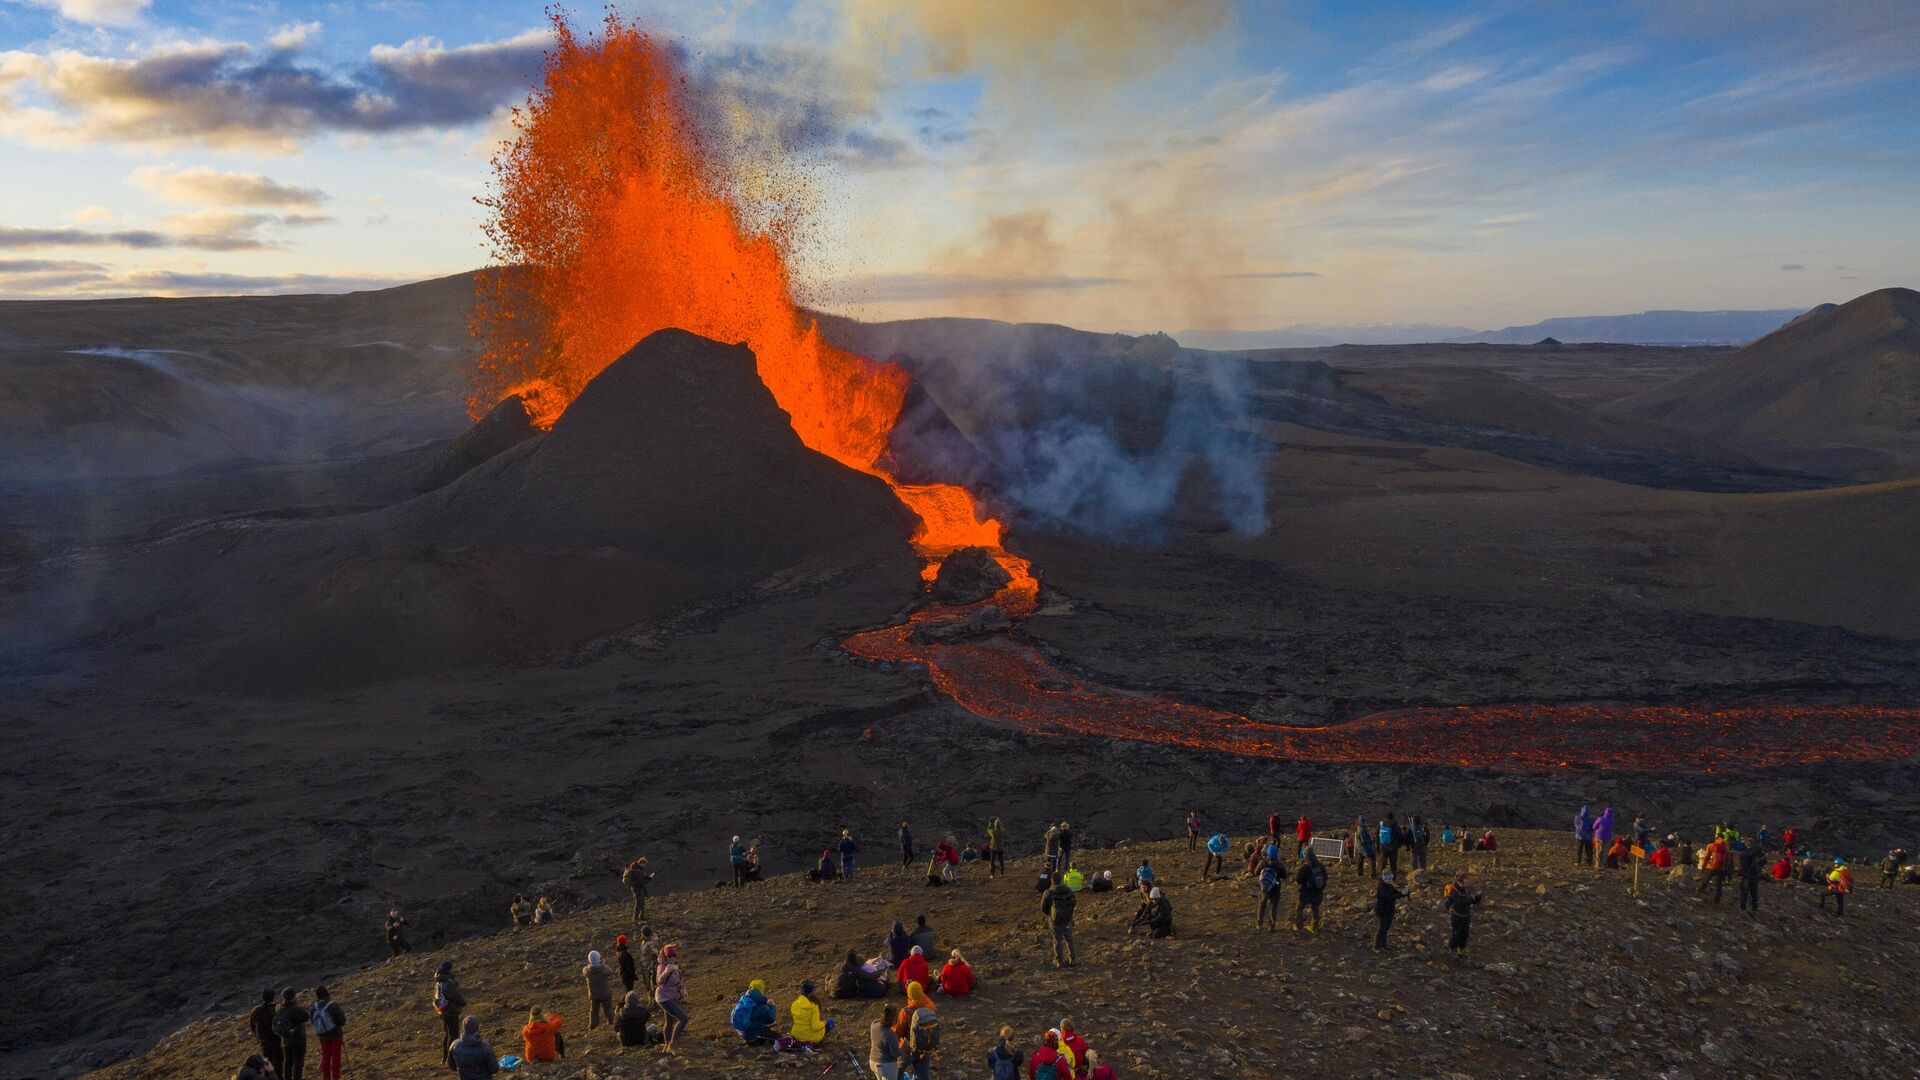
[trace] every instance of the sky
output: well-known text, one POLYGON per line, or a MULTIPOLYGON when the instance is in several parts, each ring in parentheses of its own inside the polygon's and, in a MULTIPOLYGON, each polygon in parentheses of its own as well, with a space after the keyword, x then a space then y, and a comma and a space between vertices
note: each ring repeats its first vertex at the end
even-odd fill
MULTIPOLYGON (((1907 0, 1584 3, 1204 2, 1200 0, 675 0, 616 6, 682 48, 690 76, 720 107, 731 155, 782 157, 806 176, 810 217, 795 257, 803 300, 868 318, 969 315, 1135 331, 1421 321, 1490 329, 1549 317, 1643 310, 1805 307, 1920 278, 1920 4, 1907 0)), ((487 261, 480 226, 490 158, 539 73, 547 25, 537 2, 0 0, 0 297, 342 291, 462 272, 487 261)))

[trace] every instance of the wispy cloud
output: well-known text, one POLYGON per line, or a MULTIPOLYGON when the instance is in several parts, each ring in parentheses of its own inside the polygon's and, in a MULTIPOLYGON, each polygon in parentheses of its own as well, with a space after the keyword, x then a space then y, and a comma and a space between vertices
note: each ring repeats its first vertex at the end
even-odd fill
POLYGON ((1050 276, 1034 277, 997 277, 929 272, 859 277, 848 281, 835 291, 845 293, 847 298, 876 302, 906 300, 941 300, 990 296, 997 297, 1042 292, 1088 289, 1119 283, 1119 279, 1099 277, 1050 276))
POLYGON ((138 22, 151 5, 151 0, 11 0, 13 2, 54 11, 63 19, 95 26, 128 26, 138 22))
POLYGON ((1267 280, 1313 278, 1322 277, 1320 273, 1313 271, 1296 271, 1247 271, 1222 274, 1217 276, 1230 280, 1267 280))
POLYGON ((138 170, 129 177, 130 182, 172 202, 194 205, 219 207, 242 206, 312 208, 327 200, 326 193, 317 189, 279 182, 263 174, 217 170, 203 167, 181 168, 170 166, 150 166, 138 170))

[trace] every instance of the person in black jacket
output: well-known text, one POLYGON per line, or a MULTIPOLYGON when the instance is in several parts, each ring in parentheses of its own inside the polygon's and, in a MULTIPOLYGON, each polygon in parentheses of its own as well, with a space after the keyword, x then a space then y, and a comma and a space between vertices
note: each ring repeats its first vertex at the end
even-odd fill
POLYGON ((283 1045, 285 1064, 282 1074, 285 1080, 303 1080, 306 1051, 306 1033, 309 1017, 306 1008, 299 1003, 297 991, 290 987, 283 991, 282 1004, 275 1017, 274 1028, 283 1045))
POLYGON ((1394 875, 1390 870, 1382 873, 1376 885, 1375 912, 1378 927, 1373 948, 1376 952, 1388 950, 1388 933, 1394 918, 1398 901, 1407 897, 1409 893, 1393 884, 1394 875))
POLYGON ((1320 909, 1328 877, 1325 865, 1320 862, 1310 845, 1306 850, 1304 859, 1294 878, 1299 889, 1294 916, 1294 928, 1298 931, 1303 928, 1306 913, 1311 910, 1311 931, 1317 933, 1320 909))
POLYGON ((616 936, 616 951, 619 971, 625 992, 632 992, 638 981, 638 974, 635 960, 628 948, 629 938, 624 934, 616 936))
POLYGON ((1398 853, 1404 842, 1404 831, 1398 823, 1394 814, 1389 811, 1382 822, 1383 839, 1381 845, 1380 856, 1387 872, 1397 872, 1398 853))
POLYGON ((1150 938, 1162 938, 1174 935, 1173 913, 1171 905, 1160 888, 1154 887, 1138 908, 1128 930, 1129 936, 1135 928, 1145 927, 1150 938))
POLYGON ((910 868, 914 860, 914 846, 912 833, 908 822, 902 821, 897 835, 902 853, 902 868, 910 868))
POLYGON ((1762 845, 1756 841, 1749 840, 1748 845, 1740 853, 1738 859, 1738 871, 1740 879, 1740 910, 1757 914, 1759 906, 1759 886, 1765 867, 1765 851, 1762 845))
POLYGON ((1451 934, 1448 947, 1454 958, 1463 957, 1470 935, 1472 908, 1483 899, 1483 893, 1469 888, 1467 873, 1461 872, 1447 888, 1443 905, 1450 915, 1451 925, 1451 934))
POLYGON ((270 988, 263 991, 262 1000, 251 1012, 249 1018, 249 1027, 260 1048, 261 1054, 273 1067, 274 1072, 280 1072, 284 1064, 284 1054, 282 1042, 275 1030, 275 991, 270 988))
POLYGON ((1411 818, 1407 834, 1407 841, 1412 857, 1412 869, 1417 870, 1427 869, 1427 853, 1431 835, 1421 815, 1416 815, 1411 818))
POLYGON ((264 1056, 256 1054, 248 1057, 235 1074, 234 1080, 274 1080, 277 1076, 270 1062, 264 1056))
POLYGON ((439 966, 434 986, 434 1006, 440 1017, 443 1029, 442 1034, 443 1063, 448 1063, 451 1047, 462 1035, 462 1013, 467 1002, 453 973, 453 962, 447 959, 439 966))
POLYGON ((1063 883, 1058 872, 1052 875, 1052 886, 1042 899, 1041 911, 1049 920, 1053 937, 1054 962, 1056 967, 1071 967, 1074 963, 1074 951, 1072 933, 1072 921, 1077 900, 1075 892, 1063 883))
POLYGON ((412 950, 405 938, 404 928, 409 925, 397 908, 391 909, 386 920, 386 937, 392 956, 397 957, 412 950))
POLYGON ((835 984, 833 996, 838 999, 876 999, 885 997, 887 993, 887 982, 878 972, 867 967, 854 950, 849 950, 835 984))

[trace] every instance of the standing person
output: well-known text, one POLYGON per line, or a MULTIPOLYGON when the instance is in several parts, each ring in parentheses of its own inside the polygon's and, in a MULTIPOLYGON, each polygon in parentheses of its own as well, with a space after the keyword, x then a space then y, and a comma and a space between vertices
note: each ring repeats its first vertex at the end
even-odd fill
POLYGON ((909 1066, 908 1070, 915 1080, 931 1080, 931 1064, 940 1043, 940 1024, 937 1011, 932 1001, 918 984, 909 984, 907 1011, 909 1015, 907 1028, 906 1049, 909 1066))
POLYGON ((616 949, 618 970, 623 986, 623 993, 632 993, 638 981, 638 975, 636 961, 628 947, 629 939, 624 933, 616 936, 616 949))
POLYGON ((1412 866, 1415 871, 1427 869, 1427 853, 1431 837, 1428 827, 1420 815, 1413 815, 1408 831, 1408 842, 1412 857, 1412 866))
POLYGON ((898 1035, 893 1031, 892 1020, 893 1010, 889 1004, 883 1003, 878 1006, 876 1018, 871 1022, 869 1030, 870 1035, 868 1064, 876 1080, 899 1080, 901 1051, 898 1035))
POLYGON ((1281 834, 1282 821, 1280 812, 1277 810, 1269 815, 1267 835, 1271 840, 1277 840, 1281 834))
MULTIPOLYGON (((1836 917, 1844 917, 1845 902, 1853 887, 1853 874, 1845 859, 1835 856, 1833 868, 1827 876, 1827 888, 1821 897, 1821 910, 1826 911, 1826 901, 1830 897, 1836 901, 1836 917)), ((289 1048, 289 1060, 291 1064, 291 1048, 289 1048)))
POLYGON ((1589 805, 1583 805, 1578 812, 1574 821, 1574 838, 1576 842, 1576 866, 1586 866, 1592 864, 1593 818, 1589 805))
POLYGON ((1389 812, 1377 827, 1378 841, 1382 859, 1388 872, 1397 872, 1397 857, 1401 839, 1401 830, 1393 813, 1389 812))
POLYGON ((1724 836, 1716 836, 1702 851, 1704 872, 1696 892, 1703 895, 1710 883, 1714 889, 1714 904, 1719 905, 1723 888, 1729 876, 1731 858, 1729 848, 1724 836))
POLYGON ((1295 833, 1299 851, 1303 852, 1311 846, 1310 842, 1312 837, 1312 823, 1308 817, 1303 814, 1295 825, 1295 833))
POLYGON ((328 988, 324 985, 314 988, 315 1000, 310 1011, 310 1023, 320 1046, 320 1080, 340 1080, 343 1064, 345 1014, 342 1008, 331 1000, 328 988))
POLYGON ((677 959, 679 952, 677 944, 668 944, 660 950, 660 965, 656 975, 655 999, 663 1011, 664 1053, 673 1054, 676 1038, 686 1029, 689 1019, 683 1004, 686 992, 677 959))
POLYGON ((1000 1029, 996 1043, 988 1052, 986 1059, 992 1080, 1017 1080, 1024 1057, 1022 1051, 1010 1045, 1012 1030, 1010 1026, 1003 1025, 1000 1029))
POLYGON ((1782 836, 1782 844, 1783 848, 1789 855, 1793 854, 1795 848, 1796 830, 1792 827, 1786 827, 1782 836))
POLYGON ((910 868, 914 859, 914 844, 913 837, 908 821, 901 821, 898 832, 898 839, 902 855, 901 868, 910 868))
MULTIPOLYGON (((1649 852, 1653 849, 1653 829, 1644 811, 1637 811, 1632 826, 1636 844, 1649 852)), ((1761 841, 1763 845, 1768 843, 1770 838, 1764 825, 1761 830, 1761 841)))
MULTIPOLYGON (((1608 852, 1615 837, 1613 808, 1608 805, 1593 823, 1593 847, 1597 866, 1598 858, 1608 852)), ((1617 868, 1617 863, 1613 865, 1617 868)))
POLYGON ((641 939, 636 960, 636 966, 640 975, 642 988, 650 994, 655 987, 655 977, 658 961, 659 946, 655 940, 650 925, 642 925, 640 931, 641 939))
POLYGON ((852 880, 855 867, 855 854, 857 850, 857 844, 848 828, 842 828, 838 842, 841 876, 843 880, 852 880))
POLYGON ((1409 895, 1408 891, 1399 888, 1393 884, 1394 876, 1391 871, 1384 871, 1376 884, 1375 907, 1377 930, 1373 948, 1377 952, 1388 951, 1388 933, 1394 919, 1398 902, 1409 895))
POLYGON ((1379 872, 1379 851, 1376 831, 1365 826, 1364 818, 1356 818, 1354 836, 1355 850, 1355 867, 1357 876, 1365 877, 1379 872))
POLYGON ((275 1029, 275 990, 268 988, 262 992, 262 1000, 249 1014, 249 1029, 255 1037, 262 1055, 278 1074, 283 1070, 285 1059, 281 1040, 275 1029))
POLYGON ((730 843, 728 856, 733 875, 733 886, 742 888, 746 882, 746 873, 748 849, 740 836, 734 835, 730 843))
POLYGON ((1059 868, 1063 873, 1071 864, 1074 837, 1071 826, 1068 822, 1062 821, 1059 826, 1059 868))
POLYGON ((434 1008, 442 1023, 441 1045, 443 1054, 443 1064, 449 1061, 448 1056, 450 1049, 462 1031, 461 1016, 467 1002, 453 973, 454 966, 452 960, 445 960, 439 965, 434 986, 434 1008))
POLYGON ((394 908, 390 910, 386 920, 386 940, 393 958, 412 951, 405 937, 404 928, 409 925, 398 909, 394 908))
POLYGON ((630 921, 632 925, 640 925, 645 919, 645 907, 649 894, 649 884, 655 875, 648 869, 648 861, 644 856, 635 859, 627 865, 622 874, 622 881, 630 891, 633 899, 633 907, 630 921))
POLYGON ((1296 876, 1298 895, 1294 917, 1294 927, 1296 931, 1302 930, 1305 914, 1311 910, 1311 932, 1317 932, 1320 908, 1328 875, 1324 865, 1309 845, 1296 876))
POLYGON ((448 1065, 455 1071, 457 1080, 487 1080, 499 1072, 499 1062, 491 1048, 480 1036, 479 1017, 469 1017, 463 1022, 462 1033, 456 1041, 451 1042, 443 1053, 448 1065))
POLYGON ((1043 838, 1043 850, 1046 872, 1050 875, 1057 870, 1063 869, 1059 862, 1059 826, 1050 824, 1043 838))
POLYGON ((1190 809, 1185 820, 1190 850, 1194 849, 1198 844, 1201 833, 1201 820, 1197 809, 1190 809))
POLYGON ((1905 862, 1905 850, 1897 848, 1889 851, 1880 864, 1882 875, 1880 888, 1884 891, 1893 890, 1905 862))
POLYGON ((1766 868, 1764 848, 1757 842, 1745 846, 1738 855, 1738 869, 1740 880, 1740 910, 1757 914, 1759 907, 1759 885, 1766 868))
POLYGON ((1216 869, 1224 876, 1225 872, 1225 857, 1231 844, 1225 834, 1216 833, 1207 841, 1206 848, 1207 855, 1203 868, 1202 880, 1206 882, 1216 869))
POLYGON ((990 878, 1006 872, 1006 837, 1004 825, 999 817, 995 816, 987 823, 987 836, 990 847, 989 870, 990 878))
POLYGON ((612 981, 614 974, 603 962, 602 954, 597 951, 589 951, 582 973, 589 993, 590 1008, 589 1031, 595 1030, 603 1015, 610 1027, 616 1023, 613 1001, 612 981))
POLYGON ((275 1017, 274 1028, 282 1043, 285 1060, 285 1068, 282 1074, 285 1080, 302 1080, 307 1049, 306 1034, 310 1018, 306 1009, 299 1003, 297 991, 289 986, 283 992, 281 1005, 275 1017))
POLYGON ((1442 906, 1450 914, 1451 929, 1448 949, 1456 959, 1463 957, 1470 936, 1472 908, 1483 899, 1483 893, 1469 888, 1467 872, 1461 871, 1446 890, 1442 906))
POLYGON ((1075 959, 1072 932, 1073 915, 1077 901, 1076 894, 1062 882, 1060 874, 1055 873, 1052 878, 1053 885, 1046 894, 1041 905, 1042 914, 1048 918, 1052 931, 1054 963, 1056 967, 1072 967, 1075 959))
POLYGON ((1282 876, 1276 861, 1268 860, 1263 863, 1258 881, 1260 897, 1256 923, 1257 929, 1277 930, 1282 888, 1282 876))

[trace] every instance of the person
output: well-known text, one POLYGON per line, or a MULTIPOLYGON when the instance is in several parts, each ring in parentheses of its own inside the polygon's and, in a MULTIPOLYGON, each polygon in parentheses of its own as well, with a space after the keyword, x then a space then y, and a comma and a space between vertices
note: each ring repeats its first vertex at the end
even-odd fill
POLYGON ((1268 823, 1268 827, 1266 835, 1271 839, 1276 839, 1281 835, 1282 819, 1278 810, 1269 815, 1268 823))
POLYGON ((263 991, 262 1000, 249 1015, 248 1025, 257 1042, 261 1054, 278 1074, 284 1065, 284 1049, 274 1025, 276 1011, 274 1005, 276 994, 272 988, 263 991))
MULTIPOLYGON (((1613 808, 1609 805, 1593 822, 1593 846, 1596 859, 1610 850, 1615 837, 1613 808)), ((1610 868, 1618 868, 1618 863, 1616 859, 1608 864, 1610 868)))
POLYGON ((1043 868, 1038 874, 1035 886, 1035 893, 1044 894, 1053 887, 1053 874, 1043 868))
POLYGON ((1768 873, 1774 881, 1785 882, 1791 879, 1793 875, 1793 869, 1791 856, 1784 853, 1771 867, 1768 873))
POLYGON ((309 1011, 309 1021, 320 1047, 320 1080, 340 1080, 343 1065, 345 1014, 340 1005, 332 1001, 327 986, 321 985, 314 989, 315 999, 309 1011))
POLYGON ((1389 872, 1397 872, 1398 853, 1402 839, 1402 831, 1393 813, 1389 812, 1378 824, 1377 835, 1382 861, 1389 872))
MULTIPOLYGON (((1637 811, 1632 826, 1633 835, 1636 844, 1645 850, 1652 850, 1653 829, 1644 811, 1637 811)), ((1764 825, 1761 830, 1761 841, 1763 845, 1769 843, 1770 838, 1764 825)))
POLYGON ((985 857, 978 844, 970 842, 961 850, 960 859, 963 864, 970 864, 980 861, 985 857))
POLYGON ((835 864, 831 848, 823 848, 808 875, 809 880, 816 882, 824 882, 836 879, 838 875, 838 870, 835 864))
POLYGON ((935 951, 935 934, 928 924, 926 915, 921 914, 916 917, 916 926, 912 933, 912 944, 919 947, 924 955, 932 955, 935 951))
POLYGON ((1297 844, 1297 853, 1305 850, 1310 847, 1310 843, 1312 836, 1312 823, 1307 815, 1302 815, 1298 820, 1295 826, 1295 833, 1297 844))
POLYGON ((1790 855, 1795 851, 1796 828, 1791 827, 1787 827, 1782 834, 1782 845, 1784 850, 1790 855))
POLYGON ((754 979, 736 1002, 729 1017, 729 1026, 739 1034, 743 1041, 751 1045, 769 1044, 773 1038, 772 1027, 777 1018, 776 1009, 766 995, 764 980, 754 979))
POLYGON ((629 949, 629 937, 620 933, 616 938, 616 956, 617 966, 624 993, 633 991, 638 980, 636 961, 629 949))
POLYGON ((973 970, 964 958, 960 950, 956 948, 951 951, 948 960, 939 973, 939 982, 942 993, 952 997, 966 996, 972 993, 976 980, 973 970))
POLYGON ((1046 871, 1051 874, 1060 868, 1059 861, 1059 826, 1051 823, 1043 837, 1043 852, 1046 871))
POLYGON ((1619 869, 1631 855, 1624 836, 1615 836, 1606 850, 1606 868, 1611 869, 1619 869))
POLYGON ((633 899, 633 907, 630 920, 632 925, 640 925, 645 919, 645 906, 649 895, 650 881, 656 876, 648 869, 648 860, 644 857, 639 857, 627 864, 622 874, 622 882, 628 889, 633 899))
POLYGON ((1062 870, 1071 865, 1074 840, 1072 828, 1069 822, 1063 820, 1059 826, 1059 865, 1062 870))
POLYGON ((917 982, 925 985, 929 980, 929 963, 922 948, 916 945, 911 948, 909 956, 898 966, 898 979, 903 984, 917 982))
POLYGON ((1370 874, 1377 874, 1379 867, 1379 849, 1377 845, 1376 832, 1367 828, 1364 823, 1364 819, 1356 819, 1354 835, 1355 849, 1355 865, 1357 876, 1365 877, 1370 874))
POLYGON ((739 835, 734 835, 731 840, 728 853, 728 857, 733 875, 733 886, 742 888, 746 882, 747 848, 739 835))
POLYGON ((1135 875, 1137 887, 1143 892, 1150 890, 1155 884, 1155 874, 1147 858, 1143 856, 1140 865, 1136 870, 1135 875))
POLYGON ((1587 866, 1592 864, 1593 816, 1588 805, 1582 805, 1574 821, 1574 838, 1576 842, 1576 866, 1587 866))
POLYGON ((1696 892, 1703 895, 1710 883, 1714 889, 1714 904, 1719 905, 1722 891, 1731 871, 1729 846, 1724 836, 1716 836, 1703 850, 1704 859, 1703 868, 1704 872, 1696 892))
POLYGON ((855 867, 855 857, 858 847, 848 828, 842 828, 837 846, 840 862, 840 875, 843 880, 853 880, 855 867))
POLYGON ((434 989, 434 1009, 443 1022, 442 1039, 443 1063, 451 1063, 448 1055, 461 1030, 461 1015, 467 1003, 453 972, 454 966, 452 960, 445 960, 438 967, 434 989))
POLYGON ((263 1055, 256 1054, 248 1057, 236 1072, 234 1080, 272 1080, 276 1075, 271 1064, 263 1055))
POLYGON ((914 858, 914 848, 913 837, 908 821, 901 821, 898 832, 898 839, 902 855, 901 868, 910 868, 914 858))
POLYGON ((1000 818, 995 816, 987 823, 987 837, 990 851, 989 860, 989 876, 993 877, 1006 872, 1005 830, 1000 818))
POLYGON ((754 883, 762 880, 761 863, 757 841, 748 845, 742 870, 743 883, 754 883))
POLYGON ((614 1014, 612 985, 613 973, 603 962, 602 954, 597 951, 589 951, 582 973, 589 993, 590 1017, 588 1031, 596 1029, 602 1015, 610 1026, 617 1022, 614 1014))
POLYGON ((1407 897, 1409 892, 1394 885, 1394 874, 1390 871, 1385 871, 1381 875, 1376 886, 1375 903, 1375 914, 1377 922, 1377 930, 1373 948, 1377 953, 1389 949, 1388 933, 1395 916, 1398 901, 1407 897))
POLYGON ((1448 848, 1452 847, 1456 842, 1456 834, 1454 829, 1451 825, 1443 823, 1440 839, 1443 847, 1448 848))
POLYGON ((810 981, 802 981, 799 995, 789 1005, 790 1020, 789 1037, 802 1046, 811 1049, 819 1047, 837 1025, 832 1019, 823 1017, 823 1013, 815 992, 815 984, 810 981))
POLYGON ((1104 870, 1090 880, 1087 887, 1089 891, 1096 893, 1111 892, 1115 889, 1111 870, 1104 870))
POLYGON ((1497 839, 1491 830, 1487 830, 1474 845, 1475 850, 1487 852, 1491 857, 1492 865, 1498 868, 1499 864, 1497 839))
POLYGON ((1297 932, 1303 928, 1304 916, 1311 910, 1311 932, 1317 932, 1320 909, 1328 875, 1324 865, 1309 845, 1295 879, 1298 889, 1294 920, 1294 927, 1297 932))
POLYGON ((514 929, 519 929, 532 925, 534 909, 532 904, 522 895, 516 893, 509 909, 514 929))
POLYGON ((499 1072, 499 1062, 491 1048, 480 1036, 479 1017, 467 1017, 464 1022, 462 1033, 456 1041, 451 1042, 444 1055, 450 1067, 455 1071, 457 1080, 486 1080, 499 1072))
POLYGON ((1899 849, 1889 851, 1887 855, 1881 862, 1880 867, 1882 874, 1880 889, 1885 890, 1892 890, 1896 883, 1904 861, 1903 854, 1899 849))
POLYGON ((551 1062, 564 1058, 564 1041, 562 1036, 563 1018, 559 1015, 547 1013, 537 1005, 529 1010, 527 1020, 521 1029, 523 1057, 530 1062, 551 1062))
POLYGON ((549 899, 542 895, 535 904, 532 920, 534 926, 549 925, 555 921, 556 915, 549 899))
POLYGON ((870 1023, 870 1035, 868 1064, 876 1080, 899 1080, 901 1051, 899 1038, 892 1027, 893 1011, 890 1005, 883 1004, 878 1007, 877 1017, 870 1023))
POLYGON ((1244 846, 1241 859, 1244 872, 1248 877, 1255 877, 1258 872, 1260 861, 1260 849, 1250 840, 1244 846))
POLYGON ((1809 857, 1801 860, 1799 867, 1799 881, 1804 884, 1813 885, 1821 884, 1813 858, 1809 857))
POLYGON ((1079 1075, 1079 1059, 1072 1048, 1065 1040, 1058 1029, 1050 1029, 1047 1034, 1059 1056, 1057 1062, 1058 1072, 1061 1080, 1071 1080, 1079 1075))
POLYGON ((1197 809, 1190 809, 1186 816, 1185 822, 1187 830, 1190 851, 1198 845, 1201 830, 1201 820, 1197 809))
POLYGON ((1431 838, 1430 833, 1421 815, 1414 815, 1411 820, 1407 833, 1408 844, 1412 859, 1412 869, 1423 870, 1427 868, 1427 854, 1431 838))
POLYGON ((1674 851, 1669 838, 1663 838, 1659 845, 1653 849, 1648 861, 1653 867, 1664 870, 1669 869, 1674 865, 1674 851))
POLYGON ((650 1014, 639 991, 631 990, 626 993, 616 1027, 620 1045, 627 1048, 645 1047, 648 1041, 648 1025, 650 1014))
POLYGON ((912 936, 907 933, 901 920, 896 919, 886 939, 890 962, 896 967, 910 955, 914 945, 912 936))
POLYGON ((281 1006, 275 1015, 274 1028, 282 1043, 285 1065, 281 1075, 288 1080, 302 1080, 307 1049, 306 1034, 310 1019, 307 1009, 299 1003, 297 991, 289 986, 283 992, 281 1006))
POLYGON ((664 1052, 672 1055, 677 1037, 688 1026, 689 1018, 683 1004, 686 992, 681 971, 677 961, 679 950, 677 944, 668 944, 661 949, 659 955, 659 968, 656 974, 654 995, 663 1012, 664 1052))
POLYGON ((1059 875, 1054 874, 1053 885, 1042 900, 1041 913, 1048 918, 1052 932, 1054 963, 1056 967, 1072 967, 1075 960, 1072 931, 1073 916, 1077 900, 1075 893, 1061 882, 1059 875))
POLYGON ((643 989, 650 995, 654 987, 654 982, 658 961, 658 946, 650 925, 643 925, 638 929, 641 936, 636 963, 643 989))
POLYGON ((409 925, 398 909, 394 908, 389 911, 386 922, 386 940, 393 958, 412 951, 410 945, 406 939, 403 929, 409 925))
POLYGON ((1472 908, 1483 899, 1483 893, 1469 887, 1468 875, 1463 870, 1446 889, 1443 900, 1443 907, 1450 915, 1451 931, 1448 948, 1456 959, 1463 957, 1470 936, 1472 908))
POLYGON ((1269 860, 1262 868, 1258 881, 1260 896, 1256 921, 1257 929, 1277 930, 1283 876, 1275 862, 1269 860))
POLYGON ((953 883, 956 879, 956 870, 961 862, 957 839, 950 833, 945 835, 937 846, 935 852, 936 860, 940 866, 940 873, 945 883, 953 883))
POLYGON ((1096 1050, 1089 1048, 1086 1055, 1086 1080, 1116 1080, 1116 1075, 1111 1065, 1102 1060, 1096 1050))
POLYGON ((1024 1057, 1023 1052, 1011 1046, 1012 1028, 1004 1025, 1000 1028, 996 1044, 987 1052, 986 1061, 992 1080, 1017 1080, 1024 1057))
POLYGON ((1072 1080, 1072 1066, 1063 1059, 1060 1052, 1058 1032, 1048 1031, 1029 1060, 1028 1069, 1029 1080, 1072 1080))
POLYGON ((1216 833, 1206 843, 1206 860, 1203 866, 1202 881, 1208 880, 1212 872, 1217 870, 1224 876, 1224 859, 1231 845, 1225 834, 1216 833))
MULTIPOLYGON (((1827 876, 1827 888, 1821 897, 1821 910, 1826 911, 1826 901, 1830 897, 1836 901, 1836 917, 1844 917, 1845 902, 1853 886, 1853 873, 1845 859, 1835 856, 1833 868, 1827 876)), ((292 1065, 293 1055, 292 1044, 288 1044, 288 1064, 292 1065)))
POLYGON ((1086 880, 1084 874, 1076 867, 1070 866, 1062 877, 1063 883, 1076 892, 1080 891, 1085 888, 1086 880))
POLYGON ((1758 842, 1743 847, 1738 856, 1738 868, 1740 880, 1740 910, 1757 914, 1759 907, 1759 886, 1765 865, 1765 850, 1758 842))
POLYGON ((1135 928, 1143 927, 1148 930, 1149 939, 1173 936, 1174 926, 1171 905, 1161 888, 1153 888, 1142 902, 1128 928, 1129 936, 1135 928))
POLYGON ((911 1074, 915 1080, 930 1080, 932 1060, 940 1041, 940 1022, 936 1008, 919 983, 909 984, 906 1013, 907 1027, 905 1046, 908 1068, 902 1071, 911 1074))

